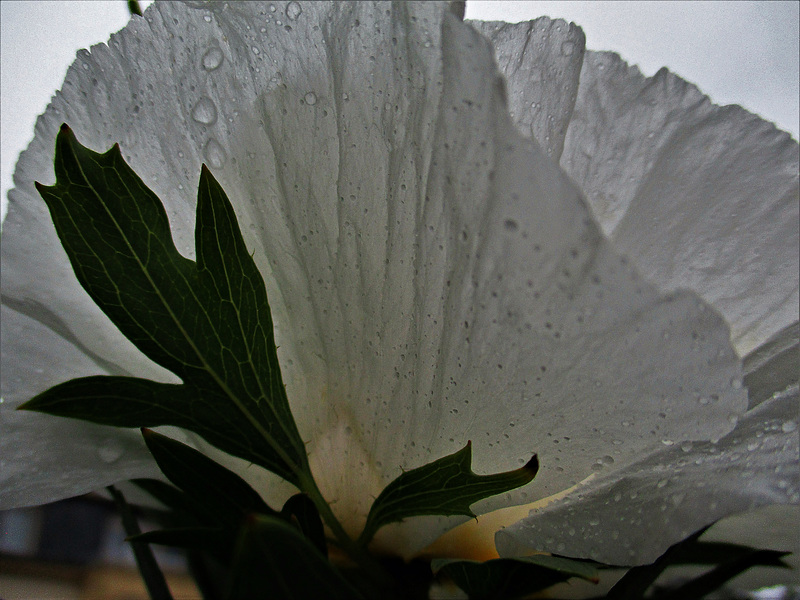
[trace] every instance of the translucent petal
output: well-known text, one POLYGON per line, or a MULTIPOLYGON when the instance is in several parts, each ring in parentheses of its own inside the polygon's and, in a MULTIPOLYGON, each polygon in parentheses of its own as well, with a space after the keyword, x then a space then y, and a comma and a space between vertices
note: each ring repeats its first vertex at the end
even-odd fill
POLYGON ((722 313, 731 325, 733 343, 742 357, 798 318, 798 225, 800 148, 790 135, 738 106, 717 107, 695 87, 663 69, 648 79, 614 54, 589 52, 584 61, 576 106, 571 118, 561 164, 585 192, 603 228, 623 253, 633 257, 639 269, 667 289, 691 288, 722 313))
MULTIPOLYGON (((96 425, 75 420, 57 419, 40 414, 15 412, 17 402, 4 398, 0 409, 0 509, 44 503, 84 493, 119 481, 140 477, 156 477, 159 472, 138 432, 96 425)), ((30 380, 54 384, 77 375, 97 373, 98 365, 66 340, 38 322, 3 305, 2 310, 2 327, 3 382, 12 390, 30 380)))
MULTIPOLYGON (((553 552, 620 565, 651 563, 669 546, 722 517, 769 505, 800 504, 800 467, 798 463, 798 389, 796 383, 745 414, 734 431, 717 443, 676 442, 607 478, 601 478, 582 487, 566 498, 534 511, 525 519, 497 533, 496 540, 499 552, 506 555, 518 555, 524 547, 546 548, 553 552)), ((737 539, 726 540, 745 544, 746 531, 737 531, 737 539)), ((790 520, 780 524, 787 529, 796 529, 796 523, 790 520)), ((784 511, 779 513, 791 517, 795 512, 784 511)))
MULTIPOLYGON (((506 89, 487 41, 436 4, 303 3, 293 20, 255 3, 191 4, 158 3, 109 42, 79 56, 61 90, 37 125, 37 136, 18 167, 3 244, 3 290, 12 306, 43 306, 46 310, 25 313, 86 355, 108 357, 109 363, 141 376, 165 377, 131 349, 79 291, 31 181, 50 182, 53 141, 60 122, 67 121, 84 143, 100 151, 118 140, 134 168, 166 203, 178 246, 191 257, 194 192, 201 162, 207 162, 233 200, 248 243, 266 279, 289 397, 323 490, 350 531, 360 528, 371 500, 396 475, 473 442, 475 471, 485 473, 514 468, 538 452, 542 468, 533 485, 475 507, 479 512, 555 494, 596 473, 624 468, 668 439, 701 441, 725 436, 746 406, 740 365, 723 318, 690 291, 663 295, 606 243, 578 189, 547 155, 558 153, 559 143, 544 147, 519 135, 507 115, 506 89)), ((397 553, 414 553, 457 521, 417 519, 384 531, 377 541, 397 553)), ((567 90, 575 89, 582 55, 581 35, 571 32, 577 50, 558 59, 567 90)), ((3 357, 4 377, 21 367, 13 336, 3 357)), ((35 376, 24 388, 11 389, 8 398, 45 389, 52 378, 35 376)), ((45 368, 68 364, 42 340, 45 368)), ((530 72, 550 73, 530 54, 530 72)), ((570 107, 558 110, 559 124, 566 121, 570 107)))

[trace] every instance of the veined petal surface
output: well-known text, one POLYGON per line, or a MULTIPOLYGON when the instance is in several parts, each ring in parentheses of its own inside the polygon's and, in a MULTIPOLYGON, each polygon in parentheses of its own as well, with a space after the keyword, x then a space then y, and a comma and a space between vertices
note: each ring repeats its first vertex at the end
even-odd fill
MULTIPOLYGON (((158 3, 105 44, 80 55, 38 126, 36 138, 19 162, 2 247, 4 303, 50 330, 95 362, 97 374, 122 369, 138 376, 169 379, 120 336, 78 286, 31 182, 52 183, 52 144, 60 123, 67 122, 85 144, 97 150, 118 142, 133 168, 165 202, 178 248, 191 258, 195 189, 202 161, 209 165, 233 202, 248 245, 266 279, 287 392, 322 490, 347 528, 357 534, 373 498, 399 473, 451 453, 472 439, 475 472, 485 474, 516 468, 538 453, 542 468, 532 485, 472 507, 478 513, 555 494, 591 476, 627 467, 668 440, 703 441, 725 437, 746 407, 739 360, 722 317, 692 292, 662 293, 607 243, 579 190, 554 162, 562 142, 539 144, 518 134, 508 115, 505 83, 496 68, 489 42, 450 13, 445 3, 294 3, 282 13, 262 3, 158 3)), ((414 553, 461 519, 410 520, 379 533, 376 542, 399 554, 414 553)), ((5 410, 53 383, 51 376, 17 380, 22 360, 14 337, 3 356, 5 410)), ((559 43, 559 69, 571 103, 581 68, 583 34, 572 28, 559 43)), ((531 131, 543 127, 561 137, 572 108, 559 108, 557 125, 531 120, 531 131)), ((86 465, 58 452, 62 472, 82 472, 86 465)), ((51 369, 69 364, 53 352, 40 368, 51 369)), ((560 85, 541 93, 554 108, 560 85)), ((19 455, 2 441, 9 461, 19 455)), ((86 491, 99 483, 85 479, 86 491)))

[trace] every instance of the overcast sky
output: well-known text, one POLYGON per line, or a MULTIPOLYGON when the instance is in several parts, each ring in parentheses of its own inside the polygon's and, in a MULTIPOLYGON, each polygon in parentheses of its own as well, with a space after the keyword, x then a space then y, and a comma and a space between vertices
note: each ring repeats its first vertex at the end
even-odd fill
MULTIPOLYGON (((795 0, 784 2, 506 2, 467 2, 467 18, 520 22, 544 15, 563 18, 583 26, 589 49, 615 50, 649 76, 664 66, 696 84, 718 104, 738 103, 772 121, 798 138, 798 107, 800 63, 800 4, 795 0)), ((125 0, 75 2, 60 0, 54 2, 2 0, 0 4, 0 185, 4 213, 7 192, 18 155, 32 139, 35 118, 43 112, 53 93, 59 88, 77 50, 108 40, 109 34, 122 28, 129 19, 125 0)))

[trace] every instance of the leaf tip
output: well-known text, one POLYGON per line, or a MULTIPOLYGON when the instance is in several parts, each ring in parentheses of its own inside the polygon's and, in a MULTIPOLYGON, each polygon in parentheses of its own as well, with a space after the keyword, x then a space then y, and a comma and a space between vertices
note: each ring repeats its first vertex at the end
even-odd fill
POLYGON ((534 477, 538 473, 539 467, 539 462, 537 454, 533 454, 532 458, 522 467, 522 469, 530 472, 534 477))

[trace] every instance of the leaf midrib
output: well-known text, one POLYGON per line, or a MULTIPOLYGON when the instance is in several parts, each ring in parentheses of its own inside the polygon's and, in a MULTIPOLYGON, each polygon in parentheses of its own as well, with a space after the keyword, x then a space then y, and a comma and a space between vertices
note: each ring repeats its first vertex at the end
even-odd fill
MULTIPOLYGON (((256 418, 244 405, 240 399, 212 367, 179 320, 156 283, 152 277, 117 220, 103 200, 102 196, 94 186, 85 171, 82 162, 74 150, 70 141, 70 149, 75 157, 79 171, 87 186, 102 205, 105 212, 111 220, 140 269, 168 314, 205 369, 224 393, 291 470, 297 475, 301 473, 301 467, 294 462, 256 418)), ((131 197, 135 197, 122 177, 120 177, 120 182, 131 197)), ((194 293, 191 285, 187 286, 198 305, 202 307, 202 304, 194 293)), ((248 351, 248 363, 253 370, 251 355, 248 351)), ((76 231, 82 231, 70 216, 76 231)), ((263 390, 261 380, 256 373, 256 378, 259 383, 259 388, 263 390)), ((79 233, 85 243, 86 239, 83 234, 79 233)), ((91 243, 86 246, 92 247, 91 243)))

